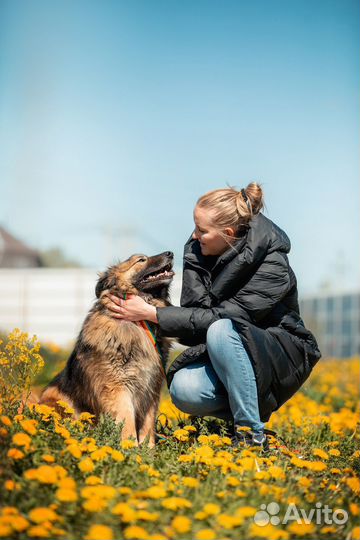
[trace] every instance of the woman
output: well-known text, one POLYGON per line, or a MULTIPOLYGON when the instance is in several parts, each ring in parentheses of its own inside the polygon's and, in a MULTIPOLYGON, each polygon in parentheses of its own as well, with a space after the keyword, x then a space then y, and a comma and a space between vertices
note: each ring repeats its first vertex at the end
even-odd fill
POLYGON ((185 245, 181 307, 155 308, 136 295, 125 301, 111 295, 111 307, 115 317, 135 321, 144 319, 159 324, 164 335, 175 337, 190 347, 178 356, 167 371, 167 379, 172 400, 179 409, 193 415, 234 419, 235 434, 239 441, 266 448, 268 443, 264 428, 272 412, 276 410, 300 388, 321 356, 314 336, 305 327, 299 313, 296 278, 289 264, 287 254, 290 250, 290 239, 279 227, 261 213, 263 206, 263 191, 258 183, 252 183, 240 191, 230 188, 214 190, 200 197, 194 211, 195 230, 185 245))

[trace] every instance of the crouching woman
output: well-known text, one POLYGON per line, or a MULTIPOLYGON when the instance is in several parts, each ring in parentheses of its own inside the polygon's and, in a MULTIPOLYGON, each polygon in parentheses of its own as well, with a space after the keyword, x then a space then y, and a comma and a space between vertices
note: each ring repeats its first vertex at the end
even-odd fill
POLYGON ((192 415, 216 417, 233 420, 236 438, 246 443, 265 447, 267 443, 265 424, 273 413, 300 388, 321 356, 315 337, 305 326, 300 316, 296 278, 288 260, 290 241, 285 232, 261 212, 264 203, 262 189, 256 182, 239 191, 232 188, 214 190, 200 197, 194 209, 195 228, 184 249, 181 307, 154 308, 136 295, 125 301, 112 297, 114 316, 134 321, 144 319, 159 324, 163 335, 175 337, 189 347, 177 357, 167 371, 167 380, 172 401, 181 410, 192 415))

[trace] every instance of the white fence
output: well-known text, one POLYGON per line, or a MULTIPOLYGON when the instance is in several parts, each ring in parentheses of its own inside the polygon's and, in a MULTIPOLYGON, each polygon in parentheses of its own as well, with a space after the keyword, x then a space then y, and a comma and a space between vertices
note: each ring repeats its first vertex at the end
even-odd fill
MULTIPOLYGON (((95 299, 95 287, 98 275, 94 269, 35 269, 0 269, 0 330, 7 333, 16 327, 31 334, 36 334, 41 342, 53 342, 60 345, 67 345, 76 338, 85 317, 95 299)), ((179 305, 181 282, 181 272, 175 275, 171 290, 171 299, 173 304, 179 305)))

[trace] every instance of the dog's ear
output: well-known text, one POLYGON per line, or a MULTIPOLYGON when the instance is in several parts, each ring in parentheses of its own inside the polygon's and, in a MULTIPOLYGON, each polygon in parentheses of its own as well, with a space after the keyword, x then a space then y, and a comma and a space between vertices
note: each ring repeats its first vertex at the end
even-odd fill
POLYGON ((99 275, 99 279, 96 286, 95 291, 96 297, 99 298, 103 290, 109 289, 115 285, 115 279, 112 277, 110 277, 109 271, 106 271, 100 274, 99 275))

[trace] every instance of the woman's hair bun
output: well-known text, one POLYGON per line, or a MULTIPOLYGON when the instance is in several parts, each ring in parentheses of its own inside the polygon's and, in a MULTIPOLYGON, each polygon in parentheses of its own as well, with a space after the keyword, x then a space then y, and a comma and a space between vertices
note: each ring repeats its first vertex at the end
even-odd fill
POLYGON ((245 200, 252 214, 257 214, 263 209, 264 205, 264 196, 262 188, 260 184, 256 182, 250 182, 245 189, 239 191, 239 195, 244 199, 244 194, 246 195, 247 201, 245 200))

